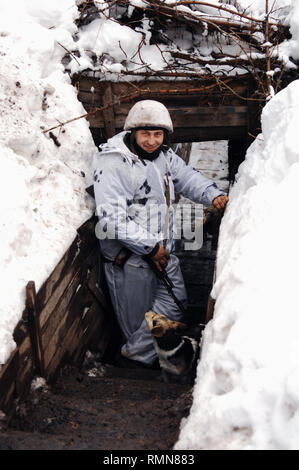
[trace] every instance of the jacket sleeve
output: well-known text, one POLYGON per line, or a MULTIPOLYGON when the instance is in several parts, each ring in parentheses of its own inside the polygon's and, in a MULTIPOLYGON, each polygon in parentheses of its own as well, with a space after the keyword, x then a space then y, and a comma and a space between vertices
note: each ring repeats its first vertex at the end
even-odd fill
POLYGON ((131 217, 128 212, 128 206, 134 197, 134 189, 131 165, 127 160, 120 155, 102 155, 99 160, 99 163, 94 173, 94 189, 96 205, 96 213, 98 217, 97 231, 96 234, 99 239, 116 239, 133 252, 140 255, 148 254, 152 252, 158 241, 153 235, 146 230, 131 217))
POLYGON ((169 152, 170 164, 172 177, 175 189, 175 192, 179 193, 195 202, 200 203, 206 206, 211 205, 213 200, 218 196, 225 194, 216 184, 216 183, 202 175, 199 171, 188 165, 174 152, 170 148, 169 152))

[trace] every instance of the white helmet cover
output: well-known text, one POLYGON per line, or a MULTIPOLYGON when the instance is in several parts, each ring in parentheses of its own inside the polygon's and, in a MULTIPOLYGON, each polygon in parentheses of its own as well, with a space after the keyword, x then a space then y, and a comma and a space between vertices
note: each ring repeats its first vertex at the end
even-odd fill
POLYGON ((173 126, 171 118, 169 113, 166 107, 161 103, 157 101, 151 100, 143 100, 134 104, 130 110, 125 121, 124 130, 128 130, 136 128, 145 127, 163 128, 169 131, 169 132, 173 132, 173 126))

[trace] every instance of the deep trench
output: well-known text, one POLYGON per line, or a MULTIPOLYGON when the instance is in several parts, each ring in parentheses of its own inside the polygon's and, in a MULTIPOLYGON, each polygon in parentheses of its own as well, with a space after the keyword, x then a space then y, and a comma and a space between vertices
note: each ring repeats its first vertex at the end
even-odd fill
MULTIPOLYGON (((120 368, 114 365, 114 354, 98 359, 96 354, 89 353, 81 367, 68 365, 63 368, 55 382, 48 386, 37 378, 31 391, 23 402, 17 404, 16 412, 8 427, 4 422, 0 423, 0 450, 171 450, 178 438, 182 419, 188 416, 192 402, 193 383, 181 383, 177 381, 165 384, 159 369, 129 368, 120 368)), ((215 236, 206 235, 202 249, 195 251, 185 251, 178 246, 177 255, 180 259, 190 303, 190 315, 201 322, 205 321, 206 304, 212 284, 216 246, 215 236)))

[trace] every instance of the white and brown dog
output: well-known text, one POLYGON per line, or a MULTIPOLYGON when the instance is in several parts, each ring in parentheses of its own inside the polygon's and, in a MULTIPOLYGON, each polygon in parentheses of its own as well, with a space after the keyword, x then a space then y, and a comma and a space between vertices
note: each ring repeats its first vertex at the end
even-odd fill
POLYGON ((164 380, 170 382, 173 375, 186 378, 185 382, 194 380, 196 364, 199 356, 199 343, 204 325, 196 325, 188 326, 184 323, 173 321, 165 316, 149 310, 145 315, 148 326, 153 338, 154 345, 162 371, 164 380))

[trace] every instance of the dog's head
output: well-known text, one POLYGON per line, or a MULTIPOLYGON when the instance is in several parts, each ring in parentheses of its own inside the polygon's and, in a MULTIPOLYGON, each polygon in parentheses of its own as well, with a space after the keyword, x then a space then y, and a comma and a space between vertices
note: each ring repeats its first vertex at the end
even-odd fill
POLYGON ((179 376, 188 374, 191 370, 197 358, 198 346, 198 341, 194 338, 185 335, 190 328, 184 323, 173 321, 161 314, 157 314, 152 311, 148 311, 145 315, 147 324, 152 336, 154 345, 162 371, 168 374, 179 376))
POLYGON ((183 323, 171 320, 165 316, 161 314, 157 314, 152 311, 148 311, 145 315, 146 320, 148 326, 151 333, 154 337, 162 337, 166 332, 170 330, 177 330, 178 331, 186 329, 187 325, 183 323))

